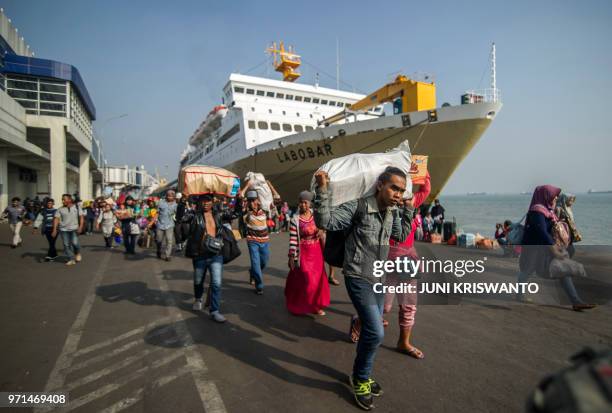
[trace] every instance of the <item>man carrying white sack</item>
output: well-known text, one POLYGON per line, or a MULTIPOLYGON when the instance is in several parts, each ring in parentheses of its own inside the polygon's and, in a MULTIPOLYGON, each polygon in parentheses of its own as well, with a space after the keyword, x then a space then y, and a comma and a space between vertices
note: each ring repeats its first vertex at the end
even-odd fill
POLYGON ((347 291, 362 323, 361 334, 350 380, 356 402, 364 410, 373 409, 373 397, 382 395, 381 386, 371 378, 371 374, 377 348, 383 342, 384 332, 382 321, 384 294, 374 293, 373 284, 382 281, 373 275, 372 269, 374 260, 387 260, 390 238, 402 243, 410 233, 413 214, 412 200, 402 200, 407 184, 406 175, 401 169, 394 167, 387 167, 375 183, 376 191, 373 195, 346 202, 336 207, 329 206, 333 194, 328 190, 329 176, 323 170, 315 173, 316 186, 315 211, 315 220, 318 227, 330 231, 346 230, 343 270, 347 291))

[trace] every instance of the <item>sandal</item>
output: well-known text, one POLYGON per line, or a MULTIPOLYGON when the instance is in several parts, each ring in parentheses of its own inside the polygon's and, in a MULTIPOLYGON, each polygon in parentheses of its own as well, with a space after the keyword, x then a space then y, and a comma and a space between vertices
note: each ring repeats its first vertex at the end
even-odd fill
POLYGON ((387 320, 383 319, 382 320, 383 327, 387 327, 389 324, 389 322, 387 320))
POLYGON ((361 326, 360 325, 359 317, 357 315, 353 315, 351 319, 349 335, 351 342, 356 343, 359 341, 360 331, 361 326))
POLYGON ((409 349, 397 348, 395 349, 400 353, 408 355, 418 360, 423 359, 424 355, 422 351, 417 348, 413 346, 409 349))
POLYGON ((316 315, 321 316, 325 316, 326 314, 326 312, 324 310, 320 309, 317 311, 313 313, 316 315))
POLYGON ((340 284, 338 280, 337 279, 333 277, 329 277, 328 280, 329 283, 335 286, 338 286, 340 284))

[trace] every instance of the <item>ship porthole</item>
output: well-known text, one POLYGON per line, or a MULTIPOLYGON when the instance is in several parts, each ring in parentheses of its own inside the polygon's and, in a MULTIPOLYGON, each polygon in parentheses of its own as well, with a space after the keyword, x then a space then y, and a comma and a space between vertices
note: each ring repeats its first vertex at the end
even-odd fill
POLYGON ((495 115, 495 111, 489 111, 486 116, 489 119, 493 118, 495 115))

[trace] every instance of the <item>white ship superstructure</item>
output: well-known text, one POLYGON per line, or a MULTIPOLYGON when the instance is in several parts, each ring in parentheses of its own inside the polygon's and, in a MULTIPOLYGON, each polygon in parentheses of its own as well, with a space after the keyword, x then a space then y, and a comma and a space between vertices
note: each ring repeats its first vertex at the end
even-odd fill
MULTIPOLYGON (((232 73, 223 91, 223 100, 228 104, 216 106, 190 138, 188 147, 181 162, 182 166, 196 163, 217 166, 223 166, 253 154, 258 146, 283 137, 315 129, 319 121, 334 115, 362 99, 364 95, 312 85, 307 85, 232 73)), ((367 114, 356 114, 356 120, 365 120, 382 115, 383 107, 379 105, 367 114)))

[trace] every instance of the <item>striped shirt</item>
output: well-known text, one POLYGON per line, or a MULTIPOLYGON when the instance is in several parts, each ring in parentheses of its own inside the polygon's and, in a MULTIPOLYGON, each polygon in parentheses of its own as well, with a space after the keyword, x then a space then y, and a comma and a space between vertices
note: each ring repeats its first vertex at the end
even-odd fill
POLYGON ((250 241, 254 242, 265 243, 269 241, 269 237, 267 223, 267 214, 261 209, 257 210, 259 211, 254 212, 250 211, 245 214, 243 219, 246 225, 247 239, 248 243, 250 241))
POLYGON ((299 255, 299 217, 298 220, 294 219, 291 219, 289 229, 289 257, 297 258, 299 255))

